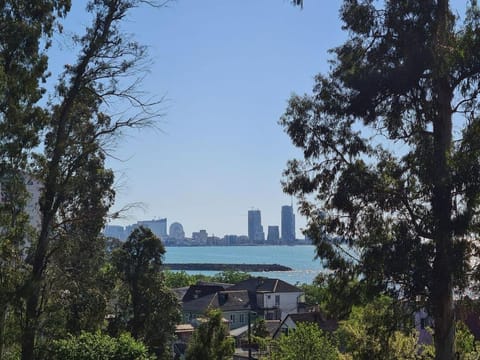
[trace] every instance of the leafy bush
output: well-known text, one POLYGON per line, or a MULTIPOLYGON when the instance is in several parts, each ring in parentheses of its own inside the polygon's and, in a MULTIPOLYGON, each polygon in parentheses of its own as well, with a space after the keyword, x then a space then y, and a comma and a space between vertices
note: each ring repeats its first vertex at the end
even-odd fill
POLYGON ((83 332, 78 336, 70 336, 69 338, 53 341, 47 348, 45 359, 56 360, 153 360, 153 357, 149 356, 146 346, 142 343, 135 340, 128 334, 123 334, 116 338, 111 337, 100 332, 93 333, 83 332))

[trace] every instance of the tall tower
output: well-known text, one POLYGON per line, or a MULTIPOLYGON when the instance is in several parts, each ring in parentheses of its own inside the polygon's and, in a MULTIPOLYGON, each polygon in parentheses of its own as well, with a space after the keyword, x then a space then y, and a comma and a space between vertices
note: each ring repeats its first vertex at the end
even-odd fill
POLYGON ((248 210, 248 235, 250 242, 260 243, 264 243, 265 238, 263 230, 263 227, 261 223, 261 214, 260 210, 248 210))
POLYGON ((290 242, 288 243, 294 242, 296 238, 295 235, 295 216, 293 212, 293 206, 289 205, 286 205, 281 207, 281 236, 282 242, 290 242))
POLYGON ((279 233, 279 226, 275 226, 277 225, 273 226, 268 226, 268 229, 267 242, 270 244, 278 245, 279 243, 280 238, 279 233))

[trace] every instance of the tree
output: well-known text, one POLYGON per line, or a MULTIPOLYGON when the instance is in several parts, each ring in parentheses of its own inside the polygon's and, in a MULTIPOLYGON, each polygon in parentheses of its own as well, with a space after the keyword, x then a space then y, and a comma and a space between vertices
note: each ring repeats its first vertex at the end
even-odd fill
POLYGON ((218 310, 212 310, 207 315, 207 321, 200 324, 198 328, 195 331, 189 343, 186 354, 186 360, 201 360, 205 359, 220 360, 229 359, 234 353, 234 342, 233 338, 228 337, 228 331, 227 327, 223 322, 222 313, 218 310))
POLYGON ((39 132, 45 121, 45 114, 37 103, 44 90, 40 85, 47 75, 47 58, 46 53, 57 17, 63 17, 69 8, 69 1, 53 0, 27 6, 17 1, 3 1, 0 6, 0 21, 2 25, 0 31, 0 186, 1 193, 0 210, 0 295, 0 359, 4 354, 4 336, 13 334, 13 329, 6 329, 7 318, 15 315, 18 310, 18 289, 21 285, 25 271, 22 260, 24 255, 25 242, 31 231, 25 209, 28 198, 25 186, 25 176, 27 172, 32 149, 39 144, 39 132))
POLYGON ((200 274, 187 274, 187 272, 183 270, 181 271, 175 271, 165 270, 162 272, 165 280, 166 286, 172 289, 174 288, 187 287, 195 284, 199 281, 210 281, 211 277, 206 275, 200 274))
POLYGON ((238 283, 245 280, 249 279, 251 276, 250 274, 246 272, 230 270, 226 270, 216 274, 212 276, 211 280, 215 282, 220 282, 234 284, 238 283))
POLYGON ((282 335, 278 341, 274 345, 271 355, 271 360, 334 360, 339 359, 339 354, 337 349, 321 330, 320 330, 316 324, 306 323, 299 323, 295 329, 287 335, 282 335))
POLYGON ((128 296, 122 305, 123 311, 115 315, 126 320, 123 326, 126 330, 130 331, 135 339, 142 340, 152 350, 161 355, 167 351, 167 346, 175 330, 175 326, 180 320, 179 304, 173 292, 166 287, 161 271, 165 249, 159 238, 154 235, 150 229, 141 226, 132 231, 127 240, 114 254, 114 263, 127 290, 128 296))
POLYGON ((339 339, 340 346, 343 350, 345 359, 355 359, 359 360, 366 359, 404 360, 413 359, 430 359, 431 350, 428 346, 418 345, 418 339, 409 321, 404 321, 407 314, 403 312, 391 298, 383 296, 364 306, 354 306, 348 319, 340 322, 340 326, 336 333, 339 339))
POLYGON ((478 96, 480 67, 479 50, 480 12, 475 1, 471 1, 463 23, 454 16, 447 0, 409 1, 386 1, 381 5, 369 0, 344 0, 340 14, 350 39, 331 51, 334 56, 328 75, 317 75, 313 95, 293 96, 284 115, 280 121, 296 146, 303 150, 303 160, 291 160, 285 173, 284 190, 299 197, 301 211, 309 220, 307 234, 315 241, 318 255, 335 276, 345 281, 360 279, 372 293, 393 292, 412 300, 422 298, 434 319, 434 339, 437 359, 453 359, 455 332, 453 290, 460 292, 479 278, 470 264, 476 250, 480 185, 478 96))
POLYGON ((366 289, 363 283, 356 279, 352 279, 337 277, 330 274, 319 274, 315 279, 314 284, 303 284, 299 287, 304 291, 306 304, 310 306, 317 306, 328 318, 332 318, 340 320, 347 318, 350 313, 353 305, 365 305, 369 299, 366 289))
MULTIPOLYGON (((119 24, 128 11, 145 2, 141 0, 90 0, 86 9, 92 14, 93 20, 83 36, 77 36, 73 39, 79 50, 77 61, 72 65, 67 65, 57 84, 51 101, 40 112, 45 120, 42 124, 43 153, 33 154, 35 170, 33 176, 43 184, 40 200, 40 211, 41 221, 36 235, 32 242, 28 259, 29 270, 21 290, 25 306, 22 339, 22 360, 34 360, 37 332, 41 325, 45 291, 45 281, 50 259, 58 240, 64 238, 72 226, 83 219, 88 228, 90 220, 98 219, 92 229, 99 230, 113 201, 113 173, 105 168, 106 148, 122 129, 145 126, 158 114, 155 110, 156 103, 146 103, 139 98, 137 90, 146 49, 133 41, 125 39, 119 28, 119 24), (116 100, 127 102, 132 111, 117 116, 107 113, 107 106, 116 100), (88 196, 79 191, 80 183, 82 189, 87 189, 88 196), (85 179, 94 179, 98 182, 84 183, 85 179)), ((32 2, 26 7, 35 13, 55 9, 49 2, 32 2)), ((22 25, 23 19, 18 19, 22 25)))

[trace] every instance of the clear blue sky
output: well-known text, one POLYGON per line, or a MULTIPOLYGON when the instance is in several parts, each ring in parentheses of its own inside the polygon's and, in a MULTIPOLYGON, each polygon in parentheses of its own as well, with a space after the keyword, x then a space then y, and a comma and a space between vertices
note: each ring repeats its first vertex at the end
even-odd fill
MULTIPOLYGON (((282 192, 280 182, 287 160, 300 155, 277 122, 286 107, 289 96, 294 92, 302 94, 311 90, 315 73, 328 71, 328 49, 341 44, 346 37, 338 17, 341 0, 306 0, 304 9, 293 7, 288 0, 175 0, 168 7, 158 9, 146 8, 134 10, 124 26, 139 42, 148 45, 153 64, 143 90, 156 97, 166 96, 165 116, 158 121, 159 131, 146 130, 130 132, 119 141, 115 156, 126 161, 109 160, 108 165, 116 170, 118 185, 115 210, 133 202, 142 202, 146 207, 130 211, 127 218, 112 223, 125 225, 140 220, 167 217, 169 226, 173 221, 182 223, 187 236, 201 228, 220 237, 226 234, 247 234, 247 211, 253 207, 261 210, 265 234, 269 225, 280 225, 280 207, 292 200, 282 192)), ((80 7, 74 9, 67 25, 76 31, 87 22, 80 7)), ((69 53, 64 46, 55 62, 65 61, 69 53)), ((306 222, 297 215, 297 238, 306 222)))

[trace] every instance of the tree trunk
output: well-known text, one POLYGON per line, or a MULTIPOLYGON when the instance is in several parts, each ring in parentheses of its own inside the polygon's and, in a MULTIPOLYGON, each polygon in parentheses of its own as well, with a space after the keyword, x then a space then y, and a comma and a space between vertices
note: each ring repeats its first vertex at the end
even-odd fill
POLYGON ((433 266, 433 274, 431 286, 431 303, 434 323, 435 360, 454 360, 455 354, 455 322, 453 296, 453 271, 450 257, 452 253, 453 240, 451 220, 452 204, 451 170, 448 162, 451 154, 452 144, 452 114, 451 103, 453 95, 449 79, 448 49, 449 27, 449 9, 448 0, 438 0, 437 17, 437 26, 435 39, 434 54, 433 90, 435 107, 435 117, 433 121, 434 159, 432 208, 434 224, 435 256, 433 266))
POLYGON ((41 284, 45 267, 48 244, 48 230, 52 217, 50 216, 44 216, 42 223, 42 227, 37 243, 31 276, 27 285, 26 308, 25 320, 22 338, 22 347, 21 360, 34 360, 35 337, 38 325, 38 319, 39 311, 38 306, 40 298, 41 288, 41 284))

